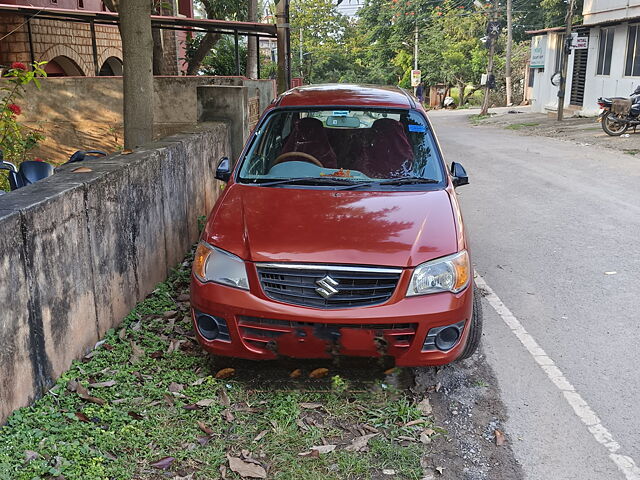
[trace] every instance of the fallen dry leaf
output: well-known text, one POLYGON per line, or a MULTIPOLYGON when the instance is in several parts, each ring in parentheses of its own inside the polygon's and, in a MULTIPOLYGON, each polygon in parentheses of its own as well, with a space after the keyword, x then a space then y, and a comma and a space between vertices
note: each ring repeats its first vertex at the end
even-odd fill
POLYGON ((152 467, 164 470, 168 469, 173 463, 175 459, 176 458, 168 456, 170 457, 164 457, 157 461, 150 464, 152 467))
POLYGON ((230 400, 225 389, 223 388, 218 391, 218 395, 220 399, 220 402, 223 406, 228 407, 230 406, 230 400))
POLYGON ((126 336, 126 328, 121 328, 118 333, 118 336, 120 340, 124 340, 126 336))
POLYGON ((82 166, 71 170, 72 173, 87 173, 93 171, 92 169, 84 166, 82 166))
POLYGON ((37 452, 30 450, 26 450, 24 453, 25 459, 28 463, 29 462, 36 459, 40 457, 40 456, 37 452))
POLYGON ((97 388, 110 387, 114 386, 117 382, 114 380, 109 380, 109 381, 93 383, 90 383, 89 386, 93 388, 97 388))
POLYGON ((159 350, 152 352, 149 356, 150 358, 157 359, 162 358, 164 354, 164 352, 160 350, 159 350))
POLYGON ((330 444, 330 445, 313 446, 311 449, 312 451, 316 451, 321 454, 324 454, 329 453, 335 450, 337 446, 337 445, 330 444))
POLYGON ((202 437, 197 437, 197 442, 202 446, 204 446, 208 444, 212 438, 211 436, 200 436, 202 437))
POLYGON ((70 380, 67 384, 67 389, 71 392, 75 392, 77 388, 78 384, 78 382, 74 380, 70 380))
POLYGON ((443 473, 444 468, 439 466, 434 468, 441 476, 443 473))
POLYGON ((325 377, 329 372, 330 371, 326 368, 318 368, 309 373, 309 378, 313 378, 315 379, 325 377))
POLYGON ((170 318, 175 317, 178 313, 177 311, 173 310, 165 312, 163 314, 164 319, 165 318, 170 318))
POLYGON ((133 150, 129 149, 123 149, 121 153, 125 155, 127 155, 133 153, 133 150))
POLYGON ((212 429, 204 424, 205 423, 201 421, 197 421, 198 426, 200 429, 201 430, 208 435, 212 435, 214 433, 212 429))
POLYGON ((217 402, 216 401, 215 399, 203 399, 196 402, 196 405, 203 407, 208 407, 217 402))
POLYGON ((302 374, 302 370, 300 369, 294 369, 289 375, 290 378, 299 378, 302 374))
POLYGON ((268 430, 262 430, 253 440, 253 442, 259 442, 268 432, 268 430))
POLYGON ((420 424, 426 423, 427 421, 427 420, 423 418, 421 419, 414 420, 409 422, 404 425, 406 427, 408 427, 420 424))
POLYGON ((216 379, 224 379, 229 378, 235 374, 235 369, 233 368, 225 368, 218 371, 215 376, 216 379))
POLYGON ((185 293, 183 293, 179 295, 176 300, 179 302, 186 302, 190 300, 190 295, 185 293))
POLYGON ((144 416, 138 413, 133 411, 129 411, 128 414, 130 417, 136 420, 143 420, 144 418, 144 416))
POLYGON ((357 437, 353 439, 351 444, 344 449, 347 451, 359 452, 367 449, 369 440, 377 435, 375 432, 374 434, 370 434, 357 437))
POLYGON ((95 397, 89 395, 88 391, 85 387, 78 383, 76 388, 76 392, 81 399, 94 403, 101 405, 107 404, 105 403, 107 402, 103 399, 95 397))
POLYGON ((205 381, 206 377, 201 377, 199 378, 190 385, 195 386, 201 385, 205 381))
POLYGON ((396 473, 397 472, 393 469, 383 469, 382 472, 385 475, 395 475, 396 473))
POLYGON ((183 405, 182 408, 186 410, 199 410, 201 407, 195 404, 186 404, 188 405, 183 405))
POLYGON ((223 416, 227 422, 232 423, 235 419, 234 415, 233 414, 230 410, 231 409, 227 408, 222 413, 223 416))
POLYGON ((168 390, 171 392, 180 392, 184 390, 184 385, 173 382, 171 382, 168 387, 168 390))
POLYGON ((310 402, 303 402, 299 404, 301 405, 300 406, 305 409, 316 409, 321 408, 324 406, 320 403, 310 402))
POLYGON ((175 403, 174 398, 171 396, 167 394, 164 394, 163 396, 165 401, 168 405, 173 406, 175 403))
POLYGON ((421 402, 418 403, 417 407, 422 414, 422 415, 426 416, 431 415, 432 411, 432 407, 428 398, 424 398, 421 402))
POLYGON ((87 423, 91 423, 90 419, 82 412, 75 412, 76 417, 81 421, 87 423))
POLYGON ((396 373, 397 371, 396 367, 392 367, 384 371, 384 375, 391 375, 396 373))
POLYGON ((233 471, 237 473, 244 478, 257 478, 266 479, 267 477, 265 469, 261 466, 253 463, 246 462, 239 458, 227 455, 229 463, 229 468, 233 471))
POLYGON ((494 432, 495 438, 495 442, 497 446, 501 446, 505 444, 506 442, 506 438, 504 434, 504 433, 497 429, 494 432))
POLYGON ((130 357, 129 361, 132 365, 133 364, 139 363, 141 357, 145 355, 145 351, 134 342, 132 340, 131 344, 132 354, 130 357))

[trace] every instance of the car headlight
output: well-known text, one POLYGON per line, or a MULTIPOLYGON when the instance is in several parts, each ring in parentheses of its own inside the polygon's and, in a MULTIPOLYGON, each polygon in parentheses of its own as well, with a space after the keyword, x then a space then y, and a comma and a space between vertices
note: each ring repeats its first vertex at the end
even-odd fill
POLYGON ((201 240, 196 250, 193 265, 193 274, 202 282, 213 282, 248 290, 249 288, 248 280, 244 261, 240 258, 228 252, 212 246, 201 240))
POLYGON ((456 254, 424 263, 416 267, 412 276, 407 293, 407 296, 421 295, 449 291, 447 292, 457 293, 463 290, 469 283, 471 270, 467 250, 462 250, 456 254))

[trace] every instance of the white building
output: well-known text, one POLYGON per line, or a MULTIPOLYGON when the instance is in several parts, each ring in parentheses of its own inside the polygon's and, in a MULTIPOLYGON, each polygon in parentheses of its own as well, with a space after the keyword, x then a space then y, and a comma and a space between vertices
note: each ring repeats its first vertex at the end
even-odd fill
MULTIPOLYGON (((583 10, 584 22, 582 26, 573 28, 581 38, 581 49, 574 49, 569 57, 565 108, 587 115, 597 114, 599 108, 596 102, 599 96, 628 96, 640 83, 640 0, 585 0, 583 10)), ((551 81, 554 74, 560 70, 560 58, 564 36, 562 27, 532 32, 532 48, 529 97, 536 112, 557 111, 557 97, 558 87, 553 85, 551 81)))
POLYGON ((351 17, 356 17, 359 10, 364 4, 364 0, 343 0, 340 5, 337 6, 337 10, 342 14, 351 17))

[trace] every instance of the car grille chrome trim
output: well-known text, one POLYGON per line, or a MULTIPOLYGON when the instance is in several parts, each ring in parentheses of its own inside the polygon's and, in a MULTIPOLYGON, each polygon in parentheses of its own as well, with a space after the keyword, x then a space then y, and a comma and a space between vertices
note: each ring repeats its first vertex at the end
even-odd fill
POLYGON ((350 308, 382 304, 389 300, 396 289, 402 270, 397 268, 354 266, 258 263, 256 267, 262 288, 267 297, 284 303, 323 309, 350 308))

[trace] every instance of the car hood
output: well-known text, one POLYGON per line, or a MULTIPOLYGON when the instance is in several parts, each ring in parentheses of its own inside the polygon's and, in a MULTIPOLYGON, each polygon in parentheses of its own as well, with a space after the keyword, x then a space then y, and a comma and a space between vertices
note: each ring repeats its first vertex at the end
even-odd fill
POLYGON ((207 224, 203 237, 210 243, 249 261, 260 262, 270 261, 279 262, 327 263, 410 267, 457 251, 456 225, 448 192, 444 190, 432 191, 345 191, 325 189, 265 187, 234 184, 229 186, 216 206, 207 224))

